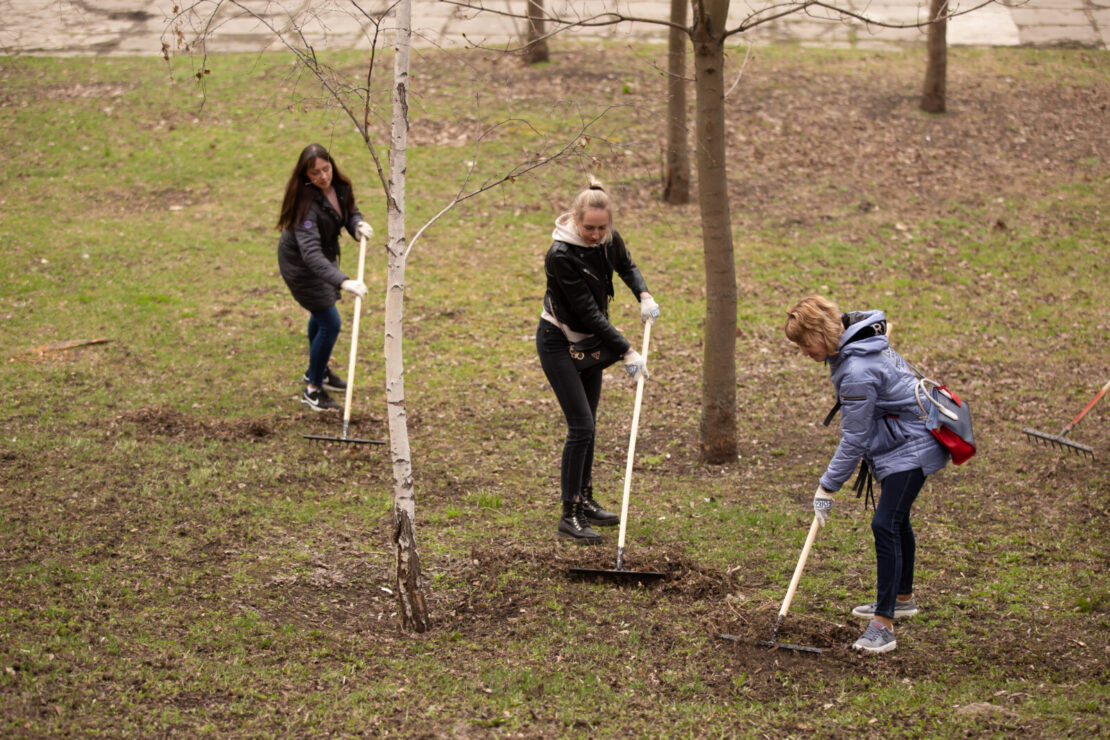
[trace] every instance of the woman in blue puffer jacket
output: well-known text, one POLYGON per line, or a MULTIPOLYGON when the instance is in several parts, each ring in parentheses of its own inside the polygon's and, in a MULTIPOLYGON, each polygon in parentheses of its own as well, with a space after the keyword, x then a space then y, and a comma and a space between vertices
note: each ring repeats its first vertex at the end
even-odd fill
POLYGON ((904 359, 890 347, 886 334, 886 320, 883 311, 841 313, 835 304, 820 296, 809 296, 790 309, 785 327, 786 336, 814 361, 827 361, 840 410, 842 438, 820 481, 812 505, 823 526, 833 506, 832 494, 840 489, 863 459, 882 488, 872 521, 877 560, 877 601, 854 608, 852 614, 872 620, 863 635, 852 645, 868 652, 886 652, 896 648, 892 620, 917 614, 913 593, 915 541, 910 521, 910 510, 927 477, 947 465, 948 453, 926 428, 914 392, 917 378, 904 359))

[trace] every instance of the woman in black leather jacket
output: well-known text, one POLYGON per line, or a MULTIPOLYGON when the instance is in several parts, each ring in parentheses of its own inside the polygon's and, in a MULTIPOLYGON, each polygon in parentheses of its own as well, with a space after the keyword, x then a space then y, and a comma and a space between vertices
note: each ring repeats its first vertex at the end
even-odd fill
POLYGON ((350 279, 338 266, 340 251, 338 238, 344 227, 355 238, 372 235, 372 229, 362 218, 356 205, 351 181, 341 173, 325 148, 318 144, 311 144, 303 150, 287 183, 277 227, 282 231, 278 247, 278 263, 281 274, 296 301, 311 314, 308 322, 309 366, 302 379, 306 385, 301 404, 316 412, 342 407, 327 395, 327 389, 342 391, 347 385, 330 370, 328 363, 341 327, 340 317, 335 305, 340 296, 340 288, 364 298, 368 289, 362 281, 350 279))
POLYGON ((562 515, 557 530, 558 536, 582 544, 599 544, 602 537, 589 526, 611 526, 619 524, 619 516, 605 510, 595 500, 592 488, 592 468, 596 419, 604 368, 620 360, 633 379, 640 373, 648 376, 645 362, 608 319, 609 302, 614 295, 613 272, 617 273, 640 301, 642 321, 655 320, 660 312, 619 234, 612 227, 612 205, 600 182, 591 177, 590 186, 575 197, 571 211, 558 217, 553 234, 554 241, 545 258, 546 290, 536 340, 541 365, 565 416, 568 429, 562 453, 561 472, 562 515))

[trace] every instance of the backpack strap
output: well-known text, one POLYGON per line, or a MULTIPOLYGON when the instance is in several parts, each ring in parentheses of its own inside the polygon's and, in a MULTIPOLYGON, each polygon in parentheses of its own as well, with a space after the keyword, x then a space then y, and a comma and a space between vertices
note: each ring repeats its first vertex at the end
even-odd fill
POLYGON ((930 393, 935 392, 940 393, 958 405, 961 405, 944 386, 939 385, 933 380, 923 377, 915 384, 915 397, 923 415, 928 416, 929 411, 925 406, 922 400, 928 400, 939 412, 953 421, 958 420, 958 415, 938 402, 930 393))
POLYGON ((873 477, 871 469, 866 460, 861 460, 860 468, 856 479, 853 485, 853 489, 856 494, 857 499, 864 495, 864 511, 866 511, 868 506, 869 501, 873 511, 876 505, 873 488, 873 477))

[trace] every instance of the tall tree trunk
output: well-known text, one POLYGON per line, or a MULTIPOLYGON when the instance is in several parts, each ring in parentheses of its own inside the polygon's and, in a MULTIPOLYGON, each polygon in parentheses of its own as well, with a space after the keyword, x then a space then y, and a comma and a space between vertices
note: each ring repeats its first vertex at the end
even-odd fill
POLYGON ((730 0, 694 0, 693 46, 695 67, 698 193, 701 217, 706 278, 706 308, 701 427, 701 453, 707 462, 718 464, 735 461, 737 453, 735 407, 736 368, 735 364, 737 293, 727 180, 723 66, 724 60, 723 33, 730 0))
POLYGON ((531 64, 549 61, 549 51, 545 33, 545 17, 544 0, 527 0, 528 30, 528 44, 524 50, 523 56, 526 63, 531 64))
POLYGON ((669 30, 668 44, 667 127, 666 164, 663 198, 666 203, 678 205, 689 203, 690 195, 690 165, 687 140, 685 61, 687 43, 689 36, 685 30, 687 19, 686 9, 688 0, 671 0, 671 13, 670 20, 673 25, 669 30))
POLYGON ((948 0, 930 0, 930 23, 927 30, 927 64, 920 109, 930 113, 943 113, 946 109, 946 81, 947 53, 946 36, 948 5, 948 0))
POLYGON ((426 607, 420 584, 420 563, 415 537, 415 509, 411 460, 406 417, 402 343, 404 283, 406 262, 405 203, 406 152, 409 123, 408 109, 409 55, 411 36, 411 0, 401 0, 396 7, 397 36, 394 74, 391 146, 389 155, 388 254, 385 331, 386 394, 393 476, 394 510, 393 542, 395 557, 397 594, 403 629, 424 632, 429 627, 426 607))

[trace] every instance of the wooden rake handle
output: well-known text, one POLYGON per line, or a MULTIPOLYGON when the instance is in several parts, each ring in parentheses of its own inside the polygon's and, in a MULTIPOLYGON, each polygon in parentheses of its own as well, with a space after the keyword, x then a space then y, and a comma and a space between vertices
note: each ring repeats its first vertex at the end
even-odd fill
MULTIPOLYGON (((627 517, 635 449, 645 379, 644 374, 640 373, 637 379, 637 384, 624 481, 618 540, 618 561, 623 552, 625 541, 627 517)), ((643 325, 645 329, 641 354, 646 369, 651 329, 654 320, 650 320, 643 325)))
MULTIPOLYGON (((359 328, 359 321, 361 313, 361 297, 355 295, 354 312, 352 323, 352 335, 347 377, 347 385, 345 395, 344 410, 342 430, 342 438, 346 440, 349 425, 351 405, 354 385, 359 328)), ((357 278, 361 283, 364 279, 364 269, 366 250, 366 236, 360 236, 359 253, 357 272, 357 278)))
POLYGON ((815 515, 803 547, 801 554, 779 612, 779 621, 784 620, 792 601, 811 548, 820 525, 820 519, 815 515))

